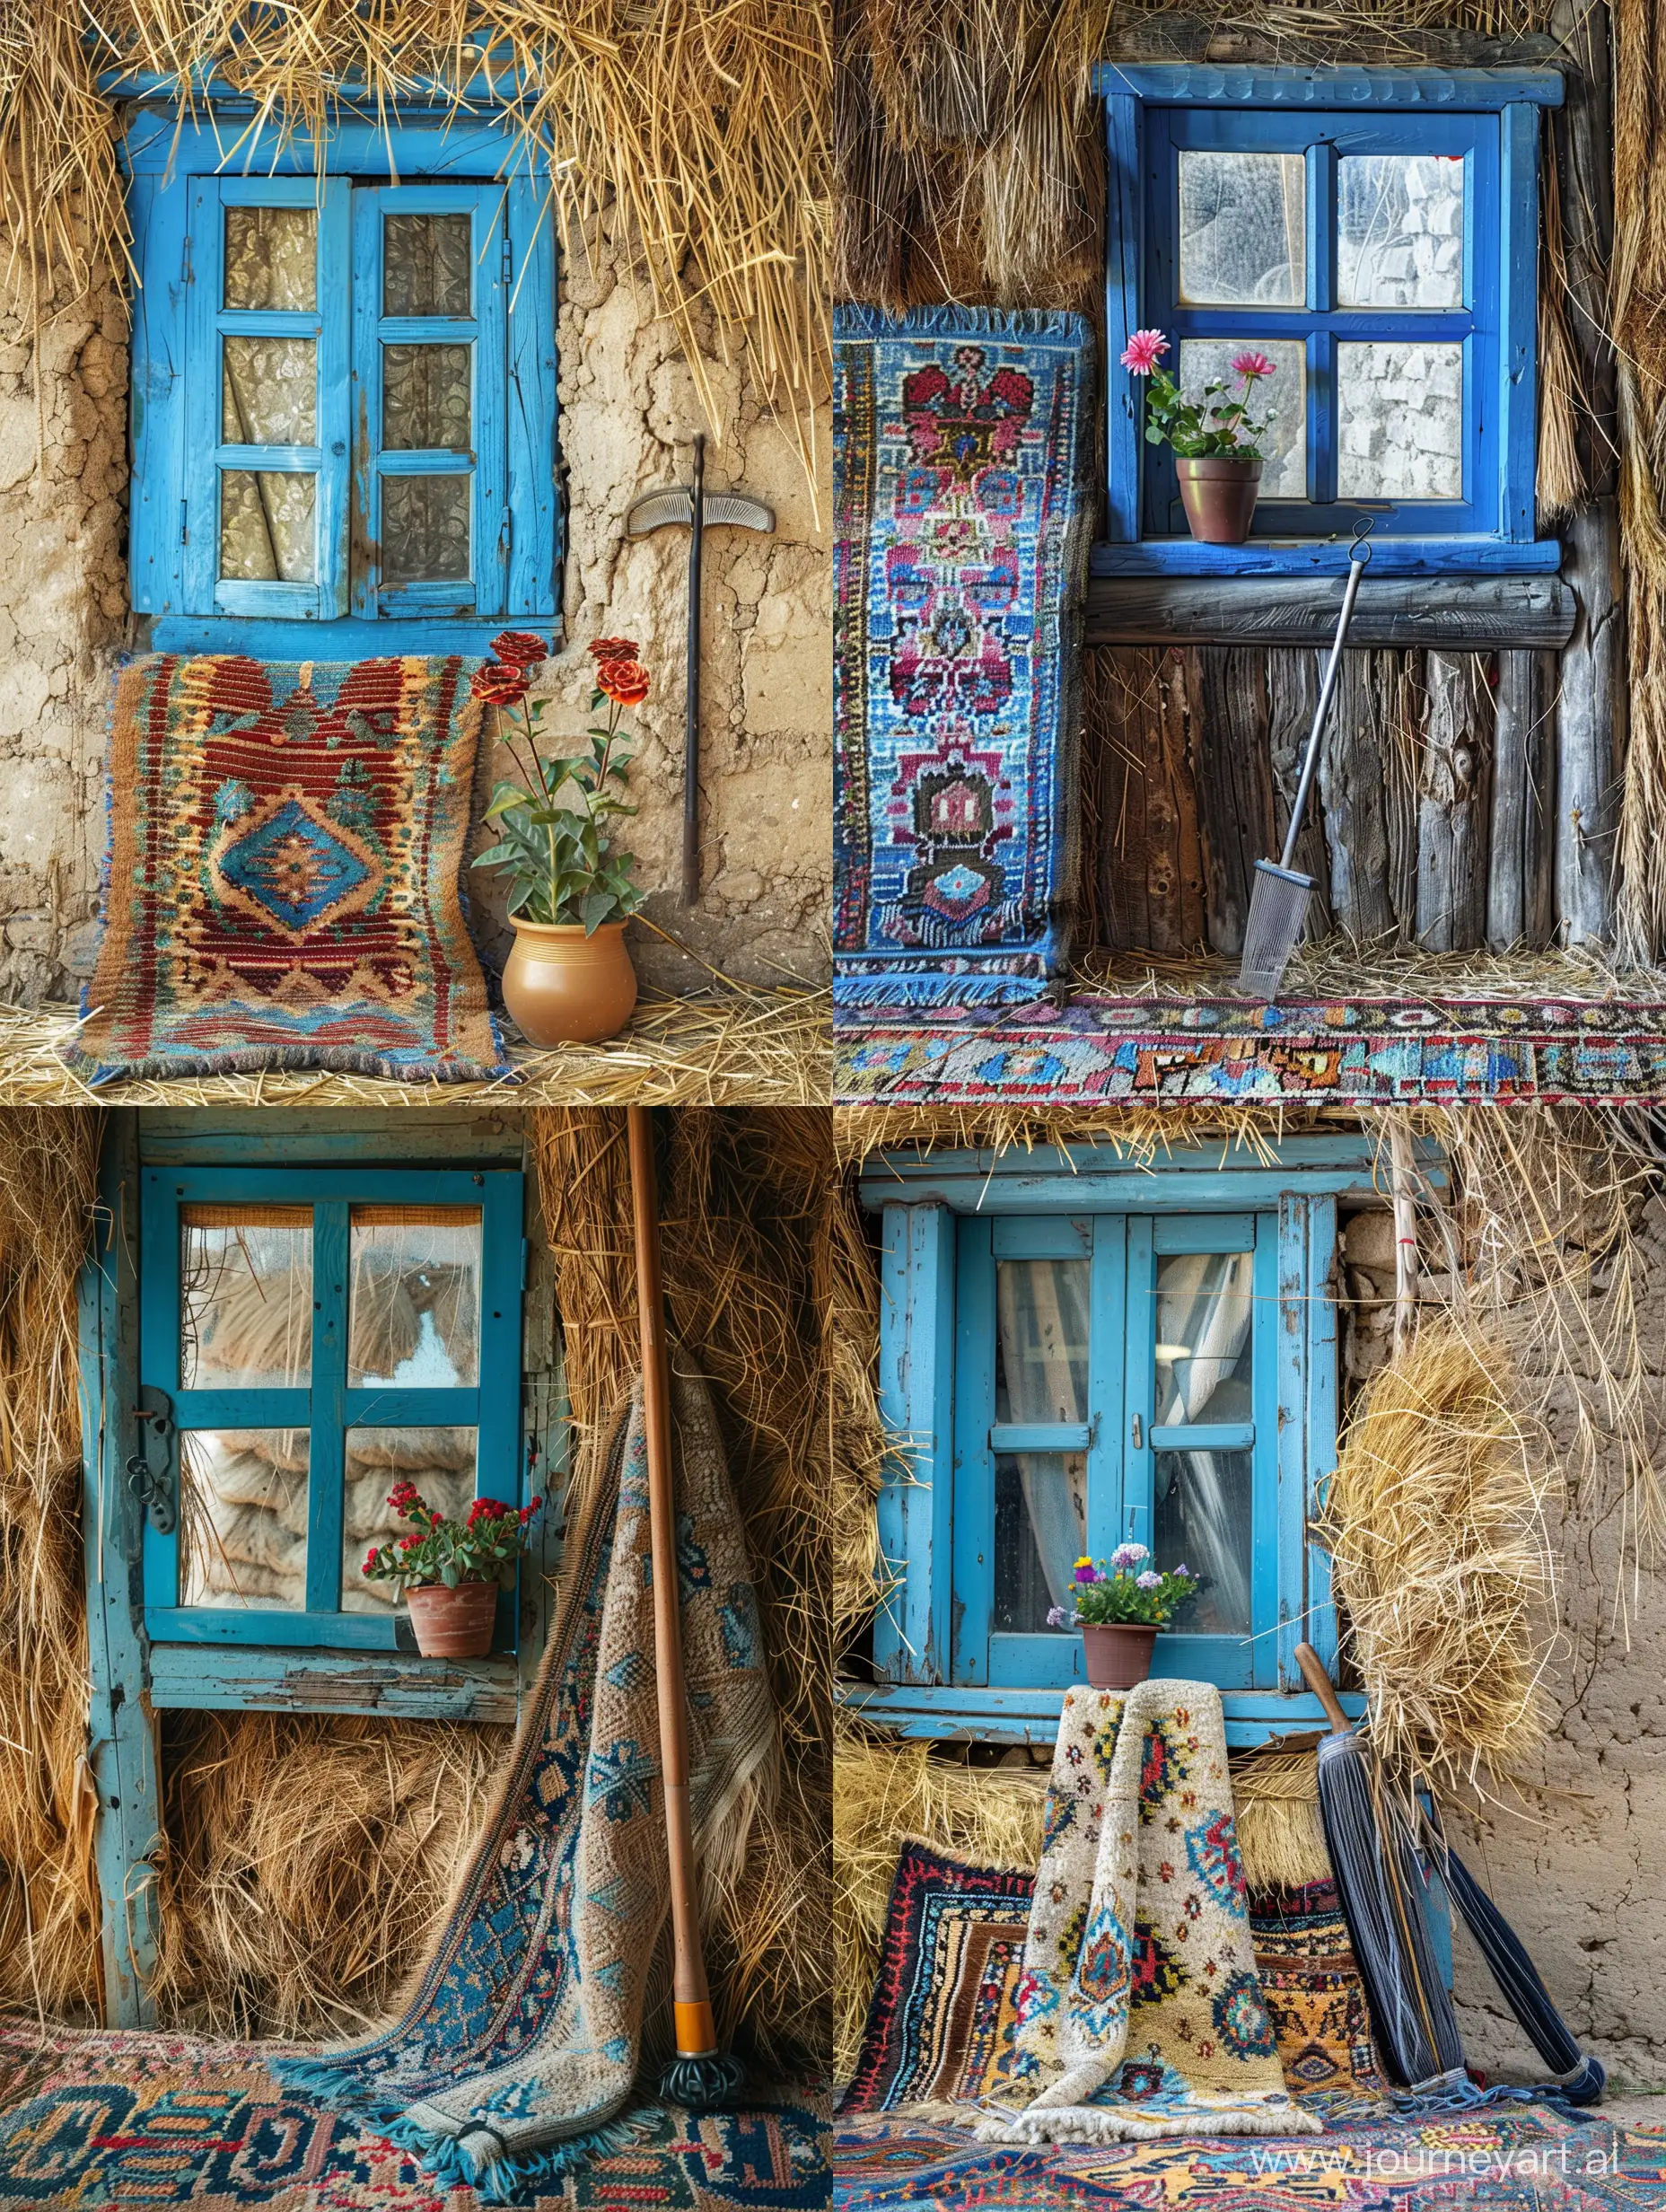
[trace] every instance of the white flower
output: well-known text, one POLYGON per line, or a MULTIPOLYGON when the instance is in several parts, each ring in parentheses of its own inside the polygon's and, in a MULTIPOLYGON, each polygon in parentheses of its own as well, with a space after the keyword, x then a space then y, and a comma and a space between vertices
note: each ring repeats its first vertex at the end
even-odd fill
POLYGON ((1136 1578, 1136 1586, 1144 1590, 1151 1590, 1160 1587, 1163 1578, 1160 1574, 1149 1569, 1138 1575, 1136 1578))
POLYGON ((1062 1607, 1056 1606, 1049 1608, 1047 1616, 1048 1625, 1052 1628, 1061 1628, 1070 1624, 1071 1618, 1062 1607))
POLYGON ((1127 1570, 1136 1567, 1151 1557, 1148 1547, 1134 1542, 1127 1542, 1118 1546, 1111 1554, 1110 1564, 1115 1570, 1127 1570))

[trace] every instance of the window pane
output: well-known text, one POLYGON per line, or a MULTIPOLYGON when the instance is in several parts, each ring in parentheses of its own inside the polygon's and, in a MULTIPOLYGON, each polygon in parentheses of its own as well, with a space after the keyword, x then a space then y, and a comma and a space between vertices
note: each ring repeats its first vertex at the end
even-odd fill
POLYGON ((311 474, 226 470, 221 476, 221 576, 224 579, 309 583, 316 582, 315 479, 311 474))
POLYGON ((1199 1589, 1174 1624, 1178 1633, 1248 1635, 1251 1628, 1250 1595, 1252 1464, 1249 1452, 1189 1452, 1154 1454, 1155 1502, 1153 1549, 1160 1570, 1185 1565, 1201 1578, 1199 1589))
POLYGON ((1456 499, 1462 496, 1462 347, 1456 343, 1355 342, 1338 345, 1338 490, 1341 496, 1389 499, 1456 499))
POLYGON ((382 443, 396 450, 442 449, 467 452, 471 444, 471 347, 467 345, 389 345, 383 348, 382 443))
POLYGON ((310 1386, 312 1310, 311 1210, 303 1207, 236 1208, 205 1206, 183 1208, 181 1222, 181 1383, 186 1389, 288 1387, 310 1386))
POLYGON ((1463 304, 1464 162, 1462 156, 1346 156, 1338 161, 1337 266, 1338 299, 1340 305, 1440 309, 1463 304))
POLYGON ((1274 375, 1256 384, 1251 416, 1258 422, 1271 417, 1270 426, 1261 443, 1264 463, 1259 498, 1303 500, 1307 497, 1305 348, 1300 340, 1258 338, 1183 339, 1179 350, 1179 383, 1188 399, 1200 399, 1208 382, 1220 381, 1229 389, 1217 397, 1229 401, 1241 395, 1241 384, 1230 368, 1232 358, 1249 348, 1266 354, 1276 364, 1274 375))
POLYGON ((392 1583, 367 1580, 360 1570, 368 1549, 393 1537, 412 1532, 411 1525, 386 1504, 389 1491, 399 1480, 410 1479, 434 1511, 448 1518, 465 1519, 476 1491, 477 1431, 469 1427, 383 1428, 359 1427, 346 1432, 346 1481, 342 1561, 341 1602, 344 1611, 388 1611, 396 1604, 392 1583))
POLYGON ((307 1431, 249 1430, 194 1431, 180 1435, 180 1602, 186 1605, 304 1609, 309 1440, 307 1431))
POLYGON ((1241 1423, 1252 1418, 1253 1256, 1247 1251, 1229 1254, 1166 1255, 1158 1258, 1156 1282, 1155 1406, 1157 1425, 1241 1423))
POLYGON ((466 211, 454 213, 389 215, 384 221, 383 314, 468 316, 471 303, 471 218, 466 211))
POLYGON ((311 445, 316 442, 316 344, 311 338, 256 338, 229 335, 223 339, 222 438, 228 443, 311 445))
POLYGON ((234 309, 309 311, 316 307, 316 259, 317 217, 315 209, 293 207, 228 207, 224 212, 224 306, 234 309))
POLYGON ((443 476, 384 477, 382 483, 381 576, 390 584, 431 581, 467 581, 469 575, 469 531, 470 478, 461 473, 443 476))
POLYGON ((1086 1260, 1020 1260, 997 1263, 996 1420, 1015 1423, 1087 1422, 1088 1310, 1090 1268, 1086 1260))
POLYGON ((350 1225, 349 1385, 355 1387, 473 1388, 478 1382, 480 1216, 477 1208, 354 1207, 350 1225))
POLYGON ((1303 305, 1306 299, 1305 158, 1300 154, 1182 151, 1179 154, 1180 298, 1188 303, 1303 305))
POLYGON ((995 1518, 994 1558, 994 1626, 998 1631, 1046 1631, 1049 1607, 1066 1606, 1074 1566, 1084 1549, 1086 1524, 1086 1460, 1081 1453, 1027 1453, 997 1456, 995 1462, 995 1518))

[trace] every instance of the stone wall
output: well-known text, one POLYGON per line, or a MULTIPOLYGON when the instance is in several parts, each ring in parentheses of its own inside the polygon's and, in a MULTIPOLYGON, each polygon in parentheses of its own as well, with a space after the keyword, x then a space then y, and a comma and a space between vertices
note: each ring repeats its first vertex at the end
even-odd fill
MULTIPOLYGON (((1556 1488, 1551 1525, 1561 1633, 1547 1681, 1556 1720, 1546 1759, 1521 1808, 1495 1812, 1456 1841, 1518 1934, 1573 2031, 1602 2059, 1617 2085, 1655 2088, 1666 2083, 1666 1683, 1659 1656, 1666 1639, 1666 1587, 1658 1570, 1635 1566, 1614 1487, 1600 1470, 1583 1489, 1556 1488)), ((1393 1236, 1386 1209, 1353 1216, 1344 1242, 1345 1289, 1352 1299, 1344 1341, 1350 1388, 1383 1364, 1392 1337, 1393 1236)), ((1543 2070, 1463 1931, 1454 1936, 1455 1991, 1470 2063, 1519 2080, 1543 2070)), ((1657 1379, 1666 1374, 1666 1208, 1657 1198, 1645 1208, 1636 1248, 1639 1311, 1649 1317, 1649 1365, 1657 1379)), ((1556 1444, 1571 1453, 1576 1414, 1574 1391, 1565 1380, 1553 1384, 1548 1414, 1556 1444)), ((1522 1327, 1514 1349, 1525 1377, 1544 1376, 1545 1347, 1522 1327)), ((1438 1270, 1446 1261, 1431 1248, 1425 1264, 1438 1270)))
MULTIPOLYGON (((711 967, 761 983, 822 972, 830 898, 830 665, 826 404, 816 419, 823 479, 813 497, 790 435, 715 329, 703 332, 704 369, 717 416, 706 465, 711 489, 741 483, 776 510, 772 537, 724 529, 707 539, 704 679, 704 893, 692 914, 678 907, 688 533, 672 530, 633 544, 624 538, 625 510, 638 491, 688 476, 693 432, 703 426, 692 373, 674 329, 653 317, 604 223, 595 240, 564 255, 559 315, 560 456, 568 505, 565 605, 570 648, 548 672, 548 688, 573 708, 572 729, 588 722, 587 638, 621 630, 636 637, 655 680, 634 782, 642 810, 631 830, 652 917, 693 947, 693 960, 639 924, 631 934, 642 973, 671 988, 698 988, 711 967)), ((127 452, 126 311, 115 284, 56 312, 34 348, 19 303, 0 309, 0 1004, 71 999, 92 964, 97 872, 104 838, 103 742, 109 681, 117 652, 132 641, 124 562, 127 452)), ((488 959, 502 943, 501 895, 475 877, 479 936, 488 959)))

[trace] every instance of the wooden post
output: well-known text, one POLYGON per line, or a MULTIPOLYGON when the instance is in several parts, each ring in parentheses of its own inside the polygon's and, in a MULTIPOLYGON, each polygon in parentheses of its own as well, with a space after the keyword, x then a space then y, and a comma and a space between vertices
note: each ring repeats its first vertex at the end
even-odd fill
POLYGON ((1442 952, 1472 948, 1481 942, 1486 894, 1486 813, 1484 801, 1486 759, 1479 672, 1475 656, 1431 653, 1425 657, 1427 696, 1419 791, 1416 899, 1416 942, 1426 950, 1442 952))
POLYGON ((1346 650, 1321 753, 1319 773, 1331 903, 1337 926, 1361 944, 1392 935, 1399 920, 1390 898, 1390 855, 1384 787, 1384 733, 1380 726, 1370 654, 1346 650))
POLYGON ((1498 654, 1494 728, 1494 771, 1486 932, 1487 948, 1501 952, 1515 947, 1541 948, 1548 941, 1552 886, 1549 771, 1552 765, 1544 655, 1513 649, 1498 654))
POLYGON ((1389 1135, 1392 1207, 1396 1244, 1396 1288, 1394 1326, 1394 1353, 1398 1356, 1408 1347, 1415 1327, 1419 1290, 1419 1265, 1415 1204, 1416 1189, 1410 1134, 1403 1119, 1397 1116, 1390 1121, 1389 1135))
POLYGON ((1620 779, 1627 723, 1625 609, 1618 547, 1617 375, 1607 319, 1608 278, 1613 251, 1610 14, 1603 0, 1556 0, 1550 22, 1565 55, 1565 103, 1552 116, 1572 311, 1568 319, 1582 404, 1577 427, 1580 456, 1591 501, 1563 527, 1563 573, 1576 599, 1575 628, 1561 655, 1556 717, 1556 908, 1560 934, 1571 944, 1612 935, 1620 779))

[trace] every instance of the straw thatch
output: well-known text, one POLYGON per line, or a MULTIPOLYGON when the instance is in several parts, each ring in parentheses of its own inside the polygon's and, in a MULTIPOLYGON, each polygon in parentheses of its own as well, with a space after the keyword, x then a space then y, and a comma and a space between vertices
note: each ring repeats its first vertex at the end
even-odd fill
MULTIPOLYGON (((414 91, 459 115, 498 109, 511 120, 532 172, 548 180, 557 222, 570 233, 616 208, 656 311, 675 320, 697 381, 713 338, 726 350, 734 332, 797 439, 814 490, 812 401, 827 346, 826 208, 829 55, 825 13, 811 0, 671 0, 646 10, 622 0, 381 0, 376 6, 275 4, 272 0, 7 0, 0 13, 0 225, 35 297, 84 289, 101 267, 119 267, 128 241, 113 109, 98 89, 101 72, 152 72, 189 100, 212 78, 247 98, 282 131, 319 128, 343 110, 381 118, 414 91)), ((230 162, 243 162, 242 125, 224 127, 230 162)))
POLYGON ((533 1106, 548 1102, 583 1106, 745 1104, 800 1106, 825 1102, 829 1096, 830 999, 826 990, 758 988, 735 984, 694 998, 644 993, 627 1030, 606 1043, 548 1050, 512 1046, 513 1076, 484 1084, 424 1085, 356 1075, 307 1071, 118 1082, 92 1092, 60 1061, 57 1049, 74 1032, 78 1017, 65 1006, 0 1007, 0 1090, 10 1103, 48 1105, 260 1105, 399 1108, 480 1101, 533 1106))
POLYGON ((1511 1405, 1507 1347, 1436 1323, 1428 1323, 1372 1382, 1349 1426, 1313 1532, 1331 1554, 1334 1584, 1351 1627, 1351 1651, 1368 1696, 1373 1748, 1400 1775, 1431 1778, 1449 1789, 1494 1787, 1543 1748, 1548 1721, 1541 1681, 1548 1647, 1548 1615, 1555 1587, 1544 1514, 1545 1462, 1511 1405))

